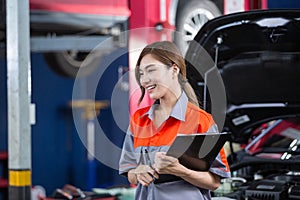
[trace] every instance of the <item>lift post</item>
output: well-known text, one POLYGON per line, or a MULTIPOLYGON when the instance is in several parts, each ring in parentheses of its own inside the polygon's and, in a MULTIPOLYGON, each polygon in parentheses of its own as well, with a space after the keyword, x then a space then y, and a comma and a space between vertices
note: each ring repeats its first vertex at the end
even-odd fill
POLYGON ((26 200, 31 199, 31 138, 30 115, 31 89, 30 53, 29 14, 29 0, 7 0, 6 3, 6 38, 7 66, 7 86, 8 108, 8 151, 9 161, 8 165, 9 171, 9 200, 26 200))

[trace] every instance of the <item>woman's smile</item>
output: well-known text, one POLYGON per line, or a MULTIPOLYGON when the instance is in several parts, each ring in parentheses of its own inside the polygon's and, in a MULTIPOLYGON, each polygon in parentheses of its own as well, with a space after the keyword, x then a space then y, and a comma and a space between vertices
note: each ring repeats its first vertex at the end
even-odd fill
POLYGON ((146 86, 146 88, 145 88, 149 93, 153 91, 153 89, 157 88, 156 87, 156 84, 151 85, 146 86))

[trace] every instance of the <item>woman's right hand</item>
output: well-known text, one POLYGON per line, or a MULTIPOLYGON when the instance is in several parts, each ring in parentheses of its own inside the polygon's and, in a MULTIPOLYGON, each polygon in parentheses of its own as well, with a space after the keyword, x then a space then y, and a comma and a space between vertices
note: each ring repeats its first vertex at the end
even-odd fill
POLYGON ((148 165, 139 165, 138 167, 129 171, 128 174, 129 178, 133 179, 132 175, 135 175, 135 181, 131 180, 133 181, 128 180, 131 182, 135 184, 139 183, 143 185, 144 186, 149 186, 154 180, 159 178, 158 174, 148 165))

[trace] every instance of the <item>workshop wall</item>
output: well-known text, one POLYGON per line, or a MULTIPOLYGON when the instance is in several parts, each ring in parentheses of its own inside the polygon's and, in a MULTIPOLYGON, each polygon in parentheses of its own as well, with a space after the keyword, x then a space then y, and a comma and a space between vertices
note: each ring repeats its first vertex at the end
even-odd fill
MULTIPOLYGON (((7 88, 6 76, 5 75, 7 70, 6 69, 6 63, 4 60, 0 60, 0 151, 2 155, 7 155, 8 142, 7 127, 7 114, 6 116, 7 110, 7 92, 6 88, 7 88)), ((7 169, 8 161, 5 157, 8 157, 6 156, 2 156, 1 155, 2 159, 0 159, 0 179, 3 180, 7 180, 8 178, 8 173, 7 169)), ((3 200, 7 198, 8 191, 4 184, 4 187, 0 186, 0 200, 3 200)))
MULTIPOLYGON (((73 146, 73 143, 75 130, 71 129, 72 126, 66 118, 65 112, 68 103, 71 99, 72 93, 73 80, 62 77, 54 73, 47 66, 42 55, 43 54, 32 54, 31 58, 32 82, 32 102, 36 104, 36 124, 32 126, 32 185, 42 185, 48 192, 52 193, 57 188, 61 187, 67 183, 72 182, 73 173, 72 166, 72 157, 73 151, 79 152, 81 145, 73 146)), ((79 154, 78 159, 82 158, 79 154)))
MULTIPOLYGON (((46 190, 48 195, 52 194, 56 188, 60 188, 67 184, 72 184, 85 190, 90 188, 88 186, 87 169, 88 164, 87 161, 86 150, 79 137, 75 128, 71 110, 68 105, 72 98, 72 92, 74 79, 63 77, 54 73, 47 65, 42 54, 35 53, 31 55, 32 73, 32 102, 36 104, 36 124, 32 126, 32 185, 42 185, 46 190)), ((4 58, 0 59, 0 90, 1 94, 0 103, 0 151, 7 151, 7 102, 6 63, 4 58)), ((118 79, 118 67, 128 65, 127 54, 117 59, 106 69, 105 74, 101 79, 99 85, 99 93, 97 90, 96 99, 110 100, 112 92, 118 79)), ((97 161, 95 164, 96 169, 95 178, 95 187, 112 186, 122 184, 127 184, 126 179, 118 175, 117 171, 97 161)), ((117 145, 121 146, 124 136, 123 131, 118 127, 114 121, 111 109, 102 110, 98 120, 110 140, 117 145)), ((125 117, 125 121, 127 124, 128 112, 128 91, 123 91, 124 106, 120 109, 118 114, 125 117)), ((115 154, 111 155, 115 152, 106 151, 105 154, 111 158, 118 159, 119 155, 115 154)), ((96 146, 102 143, 96 142, 96 146)), ((98 135, 96 139, 101 140, 98 135)))
POLYGON ((7 86, 6 73, 7 75, 6 63, 4 59, 1 59, 0 62, 0 151, 7 151, 8 146, 7 145, 7 121, 7 114, 6 116, 7 110, 7 86))
POLYGON ((298 0, 283 0, 285 1, 279 0, 268 0, 268 8, 271 9, 294 9, 299 8, 300 4, 300 1, 298 0))

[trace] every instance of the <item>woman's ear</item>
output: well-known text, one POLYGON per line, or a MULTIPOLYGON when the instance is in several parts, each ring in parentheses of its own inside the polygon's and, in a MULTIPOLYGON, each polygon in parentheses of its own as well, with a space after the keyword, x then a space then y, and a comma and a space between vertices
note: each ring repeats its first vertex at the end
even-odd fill
POLYGON ((180 69, 175 63, 174 65, 173 63, 172 68, 174 75, 178 75, 180 73, 180 69))

